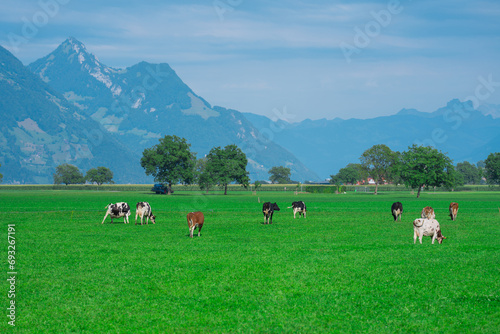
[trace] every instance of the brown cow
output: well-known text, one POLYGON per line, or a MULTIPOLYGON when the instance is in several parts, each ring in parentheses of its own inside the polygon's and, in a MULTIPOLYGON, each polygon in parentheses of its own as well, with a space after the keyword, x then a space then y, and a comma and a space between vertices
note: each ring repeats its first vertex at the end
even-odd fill
POLYGON ((198 236, 199 238, 200 234, 204 221, 204 216, 202 212, 198 211, 196 212, 192 212, 188 213, 187 218, 190 233, 190 237, 193 238, 193 233, 196 227, 198 227, 198 236))
POLYGON ((435 214, 433 208, 429 206, 425 206, 427 207, 424 207, 421 214, 421 218, 430 219, 435 219, 435 214))
POLYGON ((454 202, 451 202, 449 208, 450 216, 452 221, 456 220, 457 215, 459 206, 458 203, 454 202))

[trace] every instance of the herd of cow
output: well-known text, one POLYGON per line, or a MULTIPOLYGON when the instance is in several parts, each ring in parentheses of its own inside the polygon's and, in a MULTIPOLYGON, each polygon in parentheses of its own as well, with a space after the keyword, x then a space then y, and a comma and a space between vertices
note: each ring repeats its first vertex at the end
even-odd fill
MULTIPOLYGON (((441 229, 439 223, 435 218, 435 214, 433 208, 429 206, 423 208, 421 215, 421 218, 415 219, 413 223, 414 229, 414 242, 415 244, 418 236, 421 245, 423 236, 430 236, 432 239, 432 245, 437 238, 439 244, 441 244, 444 239, 447 239, 442 234, 441 229)), ((394 221, 401 220, 403 209, 402 203, 398 202, 394 202, 391 208, 391 211, 394 218, 394 221)), ((449 213, 452 220, 456 220, 457 215, 458 211, 458 203, 452 202, 449 207, 449 213)))
MULTIPOLYGON (((432 245, 437 238, 439 245, 446 238, 442 235, 439 223, 435 218, 433 207, 427 206, 422 209, 421 218, 415 219, 413 223, 414 229, 414 242, 415 244, 418 236, 421 245, 423 236, 430 236, 432 239, 432 245)), ((117 203, 112 203, 106 206, 107 211, 102 222, 102 225, 109 215, 111 218, 111 223, 113 223, 113 218, 124 218, 124 223, 129 224, 128 218, 131 213, 130 206, 124 202, 117 203)), ((136 209, 135 223, 137 226, 137 219, 139 215, 141 220, 140 224, 143 225, 143 218, 146 217, 146 225, 151 220, 155 225, 155 215, 153 215, 151 207, 148 202, 137 202, 136 209)), ((199 237, 204 221, 204 216, 201 211, 187 213, 187 220, 191 239, 193 236, 194 231, 197 227, 199 237)), ((262 211, 264 216, 264 224, 272 224, 272 219, 274 211, 281 211, 277 203, 266 202, 263 205, 262 211)), ((302 214, 305 219, 306 215, 306 204, 302 201, 293 201, 291 207, 293 210, 294 219, 296 218, 296 214, 299 213, 299 219, 302 214)), ((392 203, 391 212, 395 221, 401 221, 403 212, 403 207, 401 202, 392 203)), ((453 221, 456 219, 458 211, 458 203, 452 202, 449 207, 450 216, 453 221)))
MULTIPOLYGON (((110 216, 112 224, 114 218, 124 218, 124 223, 128 225, 131 212, 130 206, 125 202, 120 202, 116 203, 111 203, 106 206, 107 211, 101 224, 103 224, 108 216, 110 216)), ((146 224, 148 224, 150 219, 152 223, 155 224, 155 215, 153 215, 151 207, 148 202, 137 202, 136 209, 135 223, 137 226, 137 219, 139 215, 141 220, 140 225, 143 225, 143 218, 146 217, 146 224)), ((198 228, 198 235, 199 237, 204 221, 204 216, 202 212, 198 211, 188 213, 187 218, 188 225, 191 239, 195 229, 198 228)), ((264 222, 266 224, 272 223, 272 218, 274 211, 279 211, 280 209, 276 203, 265 202, 263 206, 264 222)), ((304 202, 300 201, 295 201, 290 208, 293 208, 294 219, 297 213, 299 213, 299 219, 301 214, 306 218, 306 206, 304 202)))

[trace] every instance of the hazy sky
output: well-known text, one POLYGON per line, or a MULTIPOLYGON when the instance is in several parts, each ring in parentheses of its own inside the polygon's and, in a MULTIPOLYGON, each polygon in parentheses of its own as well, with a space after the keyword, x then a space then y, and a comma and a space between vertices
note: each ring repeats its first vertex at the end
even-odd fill
POLYGON ((393 114, 404 108, 415 108, 422 111, 434 111, 455 97, 462 100, 475 95, 481 103, 500 104, 500 0, 463 0, 317 1, 287 0, 283 1, 239 0, 162 1, 90 0, 1 0, 0 5, 0 44, 8 49, 26 65, 52 51, 70 35, 79 40, 106 65, 117 68, 132 66, 141 61, 169 63, 185 83, 211 104, 272 117, 286 110, 289 121, 299 121, 306 118, 368 118, 393 114))

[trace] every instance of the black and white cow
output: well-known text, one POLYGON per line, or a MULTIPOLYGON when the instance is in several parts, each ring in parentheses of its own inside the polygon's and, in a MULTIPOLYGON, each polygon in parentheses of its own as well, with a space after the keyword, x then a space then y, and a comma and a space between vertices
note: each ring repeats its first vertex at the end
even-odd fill
POLYGON ((301 213, 306 219, 306 204, 302 201, 294 201, 293 203, 292 201, 292 206, 287 208, 291 208, 293 209, 294 219, 296 218, 296 213, 299 213, 299 218, 301 217, 301 213))
POLYGON ((393 204, 392 203, 391 212, 394 218, 394 221, 397 221, 398 217, 401 222, 403 210, 402 202, 395 202, 393 204))
POLYGON ((420 218, 413 221, 414 231, 414 245, 416 242, 418 236, 421 245, 423 236, 430 236, 432 239, 432 245, 437 238, 439 245, 446 238, 442 235, 439 223, 436 219, 430 219, 420 218))
POLYGON ((262 211, 264 215, 264 224, 272 224, 272 218, 274 211, 280 211, 280 209, 276 203, 267 202, 263 204, 263 207, 262 211))
POLYGON ((154 225, 155 223, 155 218, 156 218, 152 213, 151 207, 149 203, 147 202, 138 202, 136 206, 135 226, 136 224, 137 226, 137 217, 140 216, 141 220, 141 225, 143 225, 143 217, 146 216, 146 224, 148 224, 149 219, 151 220, 154 225))
POLYGON ((102 223, 103 224, 108 215, 111 217, 111 223, 113 223, 113 218, 117 218, 124 217, 124 223, 129 223, 128 217, 131 215, 130 206, 125 202, 119 202, 114 204, 112 203, 106 206, 107 211, 102 223))

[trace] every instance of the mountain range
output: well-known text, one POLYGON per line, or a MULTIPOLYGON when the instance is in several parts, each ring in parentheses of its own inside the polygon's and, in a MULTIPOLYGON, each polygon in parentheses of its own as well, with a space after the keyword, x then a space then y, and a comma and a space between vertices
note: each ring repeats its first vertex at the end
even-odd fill
POLYGON ((131 159, 138 160, 139 156, 118 141, 96 121, 77 110, 56 90, 42 81, 7 50, 0 46, 0 164, 5 183, 53 183, 52 176, 58 164, 69 163, 79 166, 84 171, 102 165, 107 166, 114 171, 116 182, 125 183, 129 180, 147 181, 141 167, 130 163, 131 159))
POLYGON ((356 162, 365 150, 376 144, 387 144, 392 150, 404 151, 413 143, 431 145, 446 153, 456 162, 467 160, 475 163, 500 148, 500 106, 482 105, 476 111, 471 103, 454 100, 432 113, 425 113, 412 109, 404 109, 394 115, 362 120, 358 119, 306 120, 294 123, 211 105, 188 87, 167 63, 155 64, 143 62, 124 69, 116 69, 104 65, 75 38, 69 38, 47 56, 25 66, 4 48, 0 47, 0 164, 5 183, 52 183, 52 175, 57 165, 65 162, 74 164, 84 171, 92 167, 106 166, 114 172, 114 181, 120 183, 152 183, 152 178, 146 176, 139 163, 143 150, 157 144, 159 139, 166 135, 185 137, 198 157, 206 156, 212 147, 236 144, 246 153, 249 163, 247 168, 253 181, 269 179, 268 170, 274 166, 291 167, 292 179, 300 181, 325 179, 349 163, 356 162))
POLYGON ((375 144, 385 144, 394 151, 406 151, 412 144, 432 146, 447 154, 455 163, 465 161, 474 163, 486 159, 489 153, 500 151, 500 118, 495 116, 500 114, 500 106, 488 105, 481 106, 484 111, 475 110, 471 101, 461 102, 456 99, 448 102, 447 105, 431 113, 421 112, 414 109, 403 109, 394 115, 365 119, 304 120, 298 123, 291 123, 280 120, 272 120, 266 117, 253 114, 245 113, 245 117, 259 128, 269 128, 280 129, 273 133, 273 140, 278 144, 290 150, 323 178, 336 173, 350 163, 359 163, 359 159, 363 152, 375 144))
MULTIPOLYGON (((96 124, 80 127, 81 131, 98 132, 98 137, 104 134, 120 144, 119 149, 126 158, 128 164, 140 171, 140 158, 144 149, 154 146, 162 136, 173 134, 186 138, 199 157, 206 155, 212 147, 236 144, 246 153, 249 163, 247 169, 252 180, 265 179, 269 176, 267 172, 272 166, 285 165, 291 169, 293 177, 297 179, 318 179, 318 175, 306 167, 291 153, 273 142, 267 141, 259 132, 239 111, 213 106, 193 92, 176 74, 168 64, 152 64, 143 62, 124 69, 114 69, 103 64, 76 39, 69 38, 50 54, 25 67, 11 68, 13 55, 3 52, 1 61, 6 80, 16 82, 15 73, 21 72, 26 76, 28 71, 37 76, 39 80, 31 79, 38 90, 49 89, 58 96, 58 101, 64 101, 64 107, 85 120, 91 120, 96 124)), ((26 110, 26 119, 31 118, 33 125, 45 130, 29 113, 39 114, 36 100, 4 95, 3 90, 0 97, 5 102, 0 111, 0 116, 17 112, 15 104, 22 104, 26 110)), ((4 173, 4 182, 50 182, 55 166, 62 160, 50 161, 45 156, 41 158, 46 169, 38 169, 39 179, 15 177, 12 173, 4 173)), ((145 175, 139 178, 124 174, 114 167, 117 163, 108 164, 99 156, 93 155, 88 157, 93 163, 109 167, 115 174, 115 180, 128 183, 144 182, 145 175)), ((23 119, 15 123, 5 124, 5 130, 15 134, 23 119)), ((46 117, 61 112, 56 109, 46 109, 46 117)), ((71 158, 70 161, 82 169, 86 164, 71 158)), ((26 159, 21 155, 12 154, 10 159, 17 160, 26 159)), ((15 135, 11 135, 13 142, 20 139, 15 135)), ((110 146, 110 154, 114 155, 114 147, 110 146)), ((35 142, 26 140, 30 145, 35 142)), ((54 137, 52 141, 60 140, 54 137)), ((28 89, 24 86, 21 91, 28 89)))

